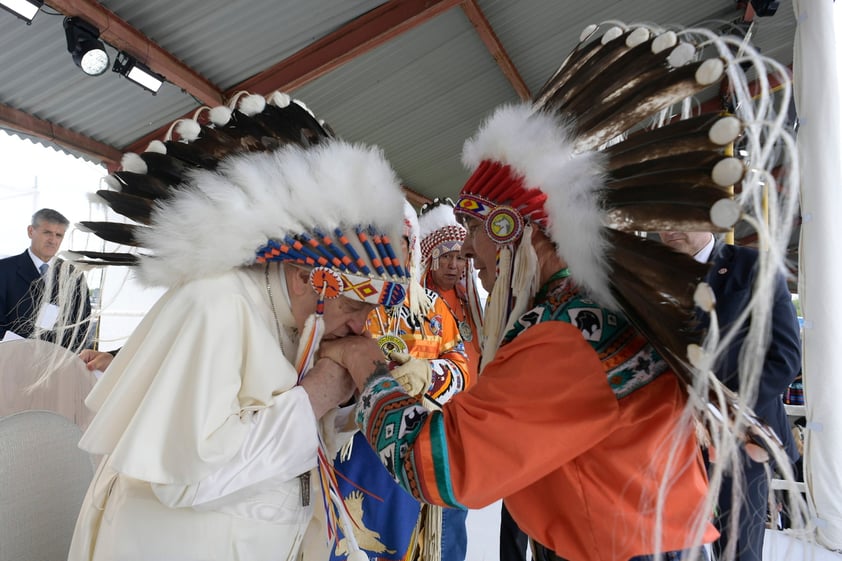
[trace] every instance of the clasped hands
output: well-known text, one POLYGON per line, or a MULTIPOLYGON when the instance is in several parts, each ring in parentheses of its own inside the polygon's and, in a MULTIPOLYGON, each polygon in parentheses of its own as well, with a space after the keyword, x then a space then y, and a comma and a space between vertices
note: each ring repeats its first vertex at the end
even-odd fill
MULTIPOLYGON (((338 339, 326 341, 322 341, 319 352, 321 358, 330 360, 345 369, 349 374, 357 388, 361 390, 367 380, 374 372, 378 364, 385 365, 387 361, 375 339, 367 336, 349 336, 338 339)), ((410 395, 417 396, 426 392, 430 386, 432 373, 429 362, 425 360, 416 359, 405 353, 393 353, 389 358, 394 364, 390 373, 403 387, 410 395)))

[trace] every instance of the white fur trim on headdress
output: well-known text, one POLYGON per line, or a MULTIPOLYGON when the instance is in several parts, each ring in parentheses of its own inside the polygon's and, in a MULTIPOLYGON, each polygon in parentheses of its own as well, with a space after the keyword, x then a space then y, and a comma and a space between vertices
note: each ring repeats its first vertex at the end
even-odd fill
POLYGON ((548 195, 544 208, 548 216, 547 232, 556 245, 559 256, 567 263, 573 279, 604 305, 612 305, 614 301, 610 293, 605 255, 607 243, 602 234, 603 222, 597 191, 603 184, 604 170, 603 166, 604 156, 597 152, 574 153, 569 128, 556 117, 544 112, 535 112, 529 104, 502 106, 487 119, 476 135, 465 143, 462 158, 469 170, 475 170, 483 160, 489 160, 508 165, 525 180, 525 187, 539 189, 548 195))
POLYGON ((422 270, 422 276, 426 271, 431 269, 431 264, 435 248, 447 242, 456 243, 460 248, 465 236, 465 229, 456 219, 453 207, 447 204, 440 204, 421 215, 418 219, 420 231, 419 237, 421 249, 420 254, 422 270))
POLYGON ((140 234, 142 245, 155 255, 142 259, 139 275, 147 283, 158 285, 173 285, 255 263, 255 251, 269 240, 297 234, 317 228, 330 233, 338 226, 353 232, 354 225, 373 226, 394 240, 400 239, 403 198, 396 175, 379 149, 337 141, 333 141, 310 149, 288 146, 272 152, 242 154, 223 161, 215 171, 197 171, 186 186, 152 212, 152 228, 140 234))

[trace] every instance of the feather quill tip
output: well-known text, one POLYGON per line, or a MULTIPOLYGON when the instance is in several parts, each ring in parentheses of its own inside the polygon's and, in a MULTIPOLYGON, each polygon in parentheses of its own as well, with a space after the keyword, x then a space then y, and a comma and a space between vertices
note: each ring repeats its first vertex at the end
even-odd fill
POLYGON ((691 365, 698 368, 702 365, 704 357, 704 350, 700 345, 696 344, 689 344, 687 347, 687 358, 691 365))
POLYGON ((595 24, 590 24, 583 29, 579 37, 579 41, 582 42, 589 38, 599 27, 595 24))
POLYGON ((633 31, 629 35, 626 40, 626 46, 631 48, 644 43, 649 40, 651 34, 650 34, 649 30, 643 27, 639 27, 633 31))
POLYGON ((743 163, 738 158, 729 157, 721 160, 714 166, 711 174, 711 178, 718 186, 726 187, 735 184, 742 178, 744 171, 743 163))
POLYGON ((284 108, 288 107, 291 102, 290 96, 280 91, 274 91, 270 96, 268 100, 270 104, 280 108, 284 108))
POLYGON ((697 70, 695 76, 697 83, 704 85, 710 85, 720 80, 724 72, 725 66, 723 61, 718 58, 712 58, 704 61, 697 70))
POLYGON ((263 96, 256 94, 250 94, 242 98, 239 103, 239 111, 248 116, 253 116, 262 112, 265 108, 266 104, 266 100, 263 96))
POLYGON ((606 31, 601 40, 603 45, 618 38, 623 35, 624 31, 621 27, 615 26, 606 31))
POLYGON ((740 120, 732 116, 728 116, 717 120, 709 131, 708 137, 710 141, 717 145, 723 146, 733 142, 739 135, 742 129, 742 124, 740 120))
POLYGON ((148 171, 147 165, 139 155, 135 153, 129 152, 124 154, 121 160, 121 167, 123 171, 146 175, 148 171))
POLYGON ((685 65, 693 59, 697 50, 691 43, 682 42, 672 50, 667 58, 667 62, 674 68, 678 68, 685 65))
POLYGON ((728 198, 724 198, 719 200, 711 206, 710 213, 711 222, 718 227, 722 229, 730 229, 740 219, 741 213, 740 205, 732 199, 728 198))
POLYGON ((122 190, 120 182, 116 178, 111 175, 105 175, 101 180, 105 185, 107 187, 112 190, 118 191, 122 190))
POLYGON ((715 294, 709 284, 705 282, 701 282, 697 286, 694 292, 694 304, 705 312, 709 313, 714 310, 716 302, 715 294))
POLYGON ((145 152, 150 152, 162 154, 166 154, 167 152, 166 145, 159 140, 152 140, 148 145, 145 152))
POLYGON ((709 284, 705 282, 701 282, 697 286, 694 292, 694 304, 705 312, 709 313, 713 311, 716 303, 715 295, 709 284))
POLYGON ((199 123, 191 119, 183 119, 178 122, 175 127, 175 131, 183 141, 192 142, 198 139, 201 131, 199 123))
POLYGON ((653 54, 657 54, 666 50, 675 47, 677 43, 677 35, 672 31, 667 31, 657 36, 653 41, 651 47, 651 51, 653 54))
POLYGON ((226 125, 231 120, 232 110, 226 106, 218 106, 211 109, 208 116, 209 120, 215 125, 219 127, 226 125))

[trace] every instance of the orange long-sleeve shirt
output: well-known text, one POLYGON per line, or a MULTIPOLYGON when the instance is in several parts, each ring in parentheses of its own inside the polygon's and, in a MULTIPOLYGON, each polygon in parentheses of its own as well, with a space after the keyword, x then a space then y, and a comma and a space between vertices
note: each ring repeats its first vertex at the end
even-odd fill
POLYGON ((526 533, 570 561, 617 561, 656 551, 681 550, 691 545, 697 524, 703 525, 703 541, 710 542, 718 535, 700 512, 708 484, 692 429, 679 421, 686 400, 675 376, 669 371, 620 399, 606 381, 606 368, 579 329, 563 321, 549 321, 530 327, 501 348, 473 388, 454 397, 441 412, 427 413, 386 377, 371 379, 363 394, 357 417, 368 439, 382 452, 394 453, 397 476, 403 486, 421 500, 435 504, 479 508, 503 497, 512 515, 526 533), (668 480, 663 504, 660 537, 656 533, 659 486, 668 480), (675 445, 674 467, 668 472, 668 455, 675 445), (396 423, 407 429, 400 435, 392 430, 396 423))

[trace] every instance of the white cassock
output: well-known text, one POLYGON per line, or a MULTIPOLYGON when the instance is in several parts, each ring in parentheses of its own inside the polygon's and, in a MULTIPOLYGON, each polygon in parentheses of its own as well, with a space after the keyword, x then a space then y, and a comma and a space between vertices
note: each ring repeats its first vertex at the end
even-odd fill
MULTIPOLYGON (((296 386, 297 374, 292 363, 298 344, 281 269, 273 263, 269 276, 281 331, 282 351, 267 289, 263 267, 237 270, 169 289, 149 312, 85 401, 96 414, 79 447, 104 457, 87 493, 76 526, 68 561, 155 561, 327 559, 328 549, 317 464, 319 426, 304 389, 296 386), (301 496, 308 491, 300 476, 309 472, 309 497, 301 496)), ((339 415, 335 412, 324 417, 322 427, 330 458, 348 435, 337 435, 332 426, 339 415)))

